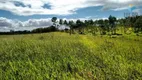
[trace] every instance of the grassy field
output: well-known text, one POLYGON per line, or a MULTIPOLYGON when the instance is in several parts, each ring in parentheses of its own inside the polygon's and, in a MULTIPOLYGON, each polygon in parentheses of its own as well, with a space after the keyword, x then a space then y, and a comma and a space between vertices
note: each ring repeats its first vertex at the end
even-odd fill
POLYGON ((112 38, 108 36, 99 36, 79 35, 75 34, 70 36, 71 35, 64 33, 57 32, 53 33, 40 34, 18 35, 0 35, 0 80, 142 80, 142 36, 129 35, 117 36, 116 36, 112 38))

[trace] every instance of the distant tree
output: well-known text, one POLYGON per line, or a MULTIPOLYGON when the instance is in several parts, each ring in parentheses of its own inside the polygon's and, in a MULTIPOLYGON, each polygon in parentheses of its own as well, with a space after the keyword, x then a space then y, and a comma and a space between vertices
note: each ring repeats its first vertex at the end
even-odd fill
POLYGON ((107 19, 105 19, 104 22, 105 29, 109 32, 110 31, 109 28, 109 20, 107 19))
POLYGON ((93 21, 92 19, 90 20, 85 20, 84 23, 85 28, 84 26, 85 30, 86 32, 87 30, 87 34, 89 32, 90 33, 94 35, 95 35, 97 31, 98 31, 96 26, 97 22, 98 21, 93 21))
POLYGON ((84 21, 85 25, 85 26, 89 26, 89 24, 88 20, 86 20, 84 21))
POLYGON ((68 23, 65 19, 64 21, 64 25, 68 25, 68 23))
POLYGON ((104 21, 102 19, 98 20, 99 27, 100 26, 104 25, 104 21))
POLYGON ((63 25, 63 20, 61 18, 59 21, 60 26, 61 25, 63 25))
POLYGON ((88 20, 89 25, 93 26, 94 24, 93 20, 91 19, 92 20, 88 20))
POLYGON ((32 33, 40 33, 49 32, 53 32, 58 30, 55 26, 52 26, 44 28, 39 28, 32 30, 32 33))
POLYGON ((82 22, 79 20, 76 21, 77 28, 81 27, 82 26, 82 22))
POLYGON ((135 33, 137 33, 141 31, 142 31, 142 16, 138 18, 134 24, 135 28, 135 33))
POLYGON ((57 27, 56 26, 57 17, 54 17, 50 20, 53 22, 53 26, 57 27))
POLYGON ((84 33, 84 29, 85 25, 83 21, 79 20, 77 20, 76 23, 76 27, 74 28, 78 28, 80 34, 83 34, 84 33))
POLYGON ((136 32, 139 31, 137 29, 139 28, 137 28, 135 23, 139 18, 141 16, 135 16, 129 17, 131 16, 127 17, 124 19, 123 18, 124 23, 123 21, 124 27, 124 33, 126 33, 128 29, 129 30, 131 28, 133 28, 135 33, 136 32))
POLYGON ((123 19, 118 19, 117 21, 119 24, 119 26, 124 26, 124 22, 125 24, 124 20, 126 19, 121 18, 123 19))
POLYGON ((116 27, 115 22, 117 21, 116 17, 110 15, 108 19, 109 19, 109 23, 112 33, 112 34, 116 34, 116 27))
POLYGON ((75 24, 71 19, 71 22, 70 20, 68 24, 70 28, 70 36, 73 32, 73 29, 75 25, 75 24))
POLYGON ((123 30, 125 34, 125 30, 124 29, 126 25, 125 26, 126 20, 122 18, 117 20, 118 24, 119 28, 120 26, 121 33, 123 33, 123 30))
POLYGON ((100 28, 100 34, 102 35, 107 33, 104 31, 106 31, 105 27, 104 20, 100 19, 99 21, 98 19, 98 24, 100 28))
POLYGON ((10 33, 14 33, 15 31, 14 30, 10 30, 10 33))

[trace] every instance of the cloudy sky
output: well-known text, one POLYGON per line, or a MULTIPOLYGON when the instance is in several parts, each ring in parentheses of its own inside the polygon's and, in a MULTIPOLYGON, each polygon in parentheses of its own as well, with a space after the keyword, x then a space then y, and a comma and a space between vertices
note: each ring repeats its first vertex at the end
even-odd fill
POLYGON ((71 19, 75 20, 78 19, 83 19, 81 20, 88 19, 95 19, 93 20, 100 19, 104 19, 108 17, 110 15, 116 16, 118 18, 122 18, 124 17, 124 13, 129 12, 137 12, 140 16, 142 13, 142 0, 0 0, 0 31, 19 30, 29 30, 40 27, 46 27, 52 25, 51 18, 55 16, 59 18, 70 20, 71 19), (135 9, 131 10, 130 11, 130 7, 135 7, 135 9))

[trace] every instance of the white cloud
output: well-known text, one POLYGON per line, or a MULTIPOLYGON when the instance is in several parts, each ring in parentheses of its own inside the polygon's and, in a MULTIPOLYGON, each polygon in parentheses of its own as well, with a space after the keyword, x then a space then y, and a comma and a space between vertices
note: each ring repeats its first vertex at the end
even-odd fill
POLYGON ((51 19, 49 18, 47 19, 30 19, 27 21, 23 22, 23 26, 28 27, 45 27, 53 25, 52 24, 51 19))
POLYGON ((140 15, 142 15, 142 9, 136 9, 132 12, 135 12, 139 14, 140 15))
POLYGON ((27 21, 22 22, 18 20, 13 20, 1 17, 0 18, 0 31, 5 31, 16 30, 14 31, 21 30, 31 30, 37 28, 48 27, 52 25, 54 23, 52 23, 50 18, 46 19, 31 19, 27 21))
POLYGON ((56 15, 66 15, 75 14, 78 9, 87 7, 96 6, 103 6, 103 10, 109 10, 107 9, 116 10, 120 10, 127 9, 130 3, 131 4, 132 4, 136 6, 141 6, 142 2, 142 0, 3 0, 5 1, 0 1, 0 9, 9 11, 15 14, 20 15, 21 15, 25 16, 38 14, 39 15, 47 15, 51 14, 56 15), (14 5, 14 3, 15 1, 20 3, 24 5, 25 5, 25 7, 19 6, 14 5), (42 7, 46 4, 50 6, 50 8, 44 8, 42 7), (29 7, 30 6, 32 7, 29 7))
POLYGON ((5 18, 2 18, 1 16, 0 21, 0 26, 3 27, 7 27, 5 26, 12 27, 12 23, 11 25, 12 21, 5 18))

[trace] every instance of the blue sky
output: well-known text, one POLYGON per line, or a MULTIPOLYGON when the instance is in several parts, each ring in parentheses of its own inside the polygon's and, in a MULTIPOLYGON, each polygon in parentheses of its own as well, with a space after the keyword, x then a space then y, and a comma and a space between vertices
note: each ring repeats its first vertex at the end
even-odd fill
POLYGON ((75 19, 85 18, 88 19, 93 19, 102 18, 106 18, 110 15, 111 15, 115 16, 119 18, 123 18, 124 17, 124 13, 129 12, 129 9, 119 10, 120 11, 108 10, 102 10, 103 6, 96 6, 92 7, 89 7, 83 8, 76 10, 76 13, 75 14, 67 15, 57 15, 53 14, 55 15, 50 14, 46 15, 47 14, 40 15, 42 14, 27 15, 29 16, 19 15, 13 14, 12 12, 5 10, 0 10, 0 15, 1 13, 0 17, 4 17, 10 19, 16 19, 21 21, 25 21, 29 19, 38 19, 45 18, 43 19, 47 18, 51 18, 55 16, 59 18, 75 19))
POLYGON ((27 29, 33 29, 30 27, 34 27, 37 28, 34 26, 43 27, 50 26, 51 24, 50 19, 55 16, 59 18, 70 20, 70 19, 74 20, 81 19, 83 20, 88 19, 94 19, 92 20, 101 19, 105 19, 110 15, 116 16, 118 18, 122 18, 124 17, 124 13, 129 12, 137 12, 140 16, 142 13, 142 0, 101 0, 60 0, 3 0, 5 1, 0 1, 0 31, 14 29, 14 30, 27 29), (45 22, 47 22, 50 24, 46 24, 45 26, 45 22), (38 25, 35 25, 36 24, 38 25))
POLYGON ((107 10, 105 11, 101 10, 103 6, 98 6, 96 7, 90 7, 84 8, 77 10, 75 14, 67 15, 38 15, 38 14, 27 16, 13 14, 12 12, 4 10, 0 10, 0 15, 1 13, 0 17, 4 17, 10 19, 17 19, 23 21, 25 21, 29 19, 36 19, 47 18, 51 18, 55 16, 59 18, 75 19, 82 18, 91 19, 102 18, 106 18, 110 15, 116 16, 116 17, 120 18, 124 17, 124 13, 127 12, 129 12, 128 9, 123 10, 119 11, 107 10))

